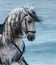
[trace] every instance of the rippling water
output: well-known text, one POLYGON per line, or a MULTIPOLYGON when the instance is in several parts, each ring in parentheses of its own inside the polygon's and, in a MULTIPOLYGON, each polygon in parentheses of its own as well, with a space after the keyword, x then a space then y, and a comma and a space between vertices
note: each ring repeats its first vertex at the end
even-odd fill
MULTIPOLYGON (((36 27, 37 33, 36 34, 36 38, 34 42, 30 42, 26 39, 24 39, 26 46, 26 51, 24 55, 26 60, 27 61, 29 65, 56 65, 56 0, 0 0, 0 23, 2 24, 4 21, 6 17, 10 11, 17 7, 26 6, 24 7, 28 6, 26 7, 34 6, 35 10, 36 11, 38 16, 42 19, 42 23, 41 24, 37 23, 36 22, 36 27)), ((13 65, 17 65, 19 64, 14 64, 13 62, 13 65)))

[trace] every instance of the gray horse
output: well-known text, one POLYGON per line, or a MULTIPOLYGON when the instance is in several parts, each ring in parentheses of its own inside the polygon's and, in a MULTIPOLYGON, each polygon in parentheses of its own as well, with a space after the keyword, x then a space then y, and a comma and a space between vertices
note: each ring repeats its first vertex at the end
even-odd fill
POLYGON ((9 14, 6 18, 4 23, 2 24, 0 24, 0 64, 5 65, 9 65, 13 62, 17 62, 21 65, 28 65, 23 56, 23 54, 25 50, 25 45, 22 39, 23 38, 22 35, 23 37, 23 32, 25 32, 26 36, 29 41, 33 41, 35 38, 35 32, 36 34, 35 27, 35 22, 40 22, 41 21, 36 14, 37 13, 33 10, 35 9, 29 8, 24 7, 26 8, 21 7, 23 8, 17 8, 15 9, 11 12, 9 14))

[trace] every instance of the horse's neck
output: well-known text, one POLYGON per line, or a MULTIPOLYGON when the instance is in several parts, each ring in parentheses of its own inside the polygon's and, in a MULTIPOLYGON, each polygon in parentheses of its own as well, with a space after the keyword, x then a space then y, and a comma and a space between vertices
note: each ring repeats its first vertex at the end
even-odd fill
POLYGON ((18 21, 18 17, 16 15, 20 14, 17 12, 20 11, 16 9, 13 13, 13 11, 9 14, 9 18, 8 16, 5 21, 6 21, 3 32, 4 36, 11 39, 12 36, 13 38, 13 34, 15 36, 17 36, 21 34, 22 35, 21 27, 19 26, 18 25, 16 26, 15 20, 16 21, 18 21), (20 28, 17 28, 15 31, 15 29, 17 26, 20 28), (9 25, 12 24, 11 26, 9 25), (19 31, 17 30, 19 29, 19 31), (19 33, 19 34, 18 35, 18 33, 19 33))
POLYGON ((17 39, 21 38, 22 40, 22 34, 19 33, 19 35, 14 34, 14 30, 12 33, 11 26, 7 24, 10 24, 10 22, 6 23, 8 22, 6 22, 3 33, 3 35, 5 38, 10 40, 13 39, 17 40, 17 39), (13 35, 15 35, 15 37, 13 38, 13 35))

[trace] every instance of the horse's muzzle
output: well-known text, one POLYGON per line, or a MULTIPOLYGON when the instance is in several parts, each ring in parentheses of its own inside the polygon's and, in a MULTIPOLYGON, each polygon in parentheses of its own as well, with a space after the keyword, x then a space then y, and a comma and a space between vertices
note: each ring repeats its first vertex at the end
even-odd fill
POLYGON ((35 35, 29 34, 28 34, 27 38, 29 41, 33 41, 35 39, 35 35))

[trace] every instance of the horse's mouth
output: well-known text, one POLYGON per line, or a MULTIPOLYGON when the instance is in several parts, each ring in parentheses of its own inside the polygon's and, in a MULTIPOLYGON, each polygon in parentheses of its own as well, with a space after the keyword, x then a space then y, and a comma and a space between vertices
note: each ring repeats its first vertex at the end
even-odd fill
POLYGON ((34 41, 35 37, 34 35, 28 35, 27 38, 29 41, 34 41))

